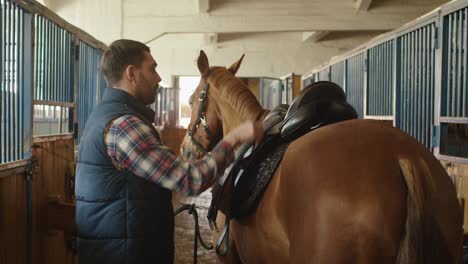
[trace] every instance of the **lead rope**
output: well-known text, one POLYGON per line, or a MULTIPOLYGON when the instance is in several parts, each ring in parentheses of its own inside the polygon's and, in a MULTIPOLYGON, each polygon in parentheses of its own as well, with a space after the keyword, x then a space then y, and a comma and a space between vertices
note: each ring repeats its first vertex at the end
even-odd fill
POLYGON ((198 263, 197 262, 198 241, 200 241, 200 243, 204 248, 208 250, 212 250, 213 248, 213 244, 207 244, 202 238, 200 232, 198 218, 198 214, 195 207, 195 204, 184 204, 178 208, 174 213, 174 216, 176 216, 182 212, 188 210, 188 213, 193 216, 195 226, 194 241, 194 249, 193 254, 194 260, 194 264, 198 263))

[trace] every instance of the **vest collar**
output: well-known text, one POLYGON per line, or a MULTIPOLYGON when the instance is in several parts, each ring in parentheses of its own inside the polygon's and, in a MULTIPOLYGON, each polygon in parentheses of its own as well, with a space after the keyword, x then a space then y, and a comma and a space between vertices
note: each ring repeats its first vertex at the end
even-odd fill
POLYGON ((155 112, 131 95, 124 91, 119 89, 111 88, 106 88, 104 94, 103 98, 103 102, 119 102, 127 105, 136 111, 144 117, 148 122, 153 123, 155 116, 155 112))

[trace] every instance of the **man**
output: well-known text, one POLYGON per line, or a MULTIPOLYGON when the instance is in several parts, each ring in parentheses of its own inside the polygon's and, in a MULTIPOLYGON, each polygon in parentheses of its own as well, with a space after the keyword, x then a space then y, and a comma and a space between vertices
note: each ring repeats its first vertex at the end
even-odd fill
POLYGON ((231 132, 204 159, 190 163, 182 162, 167 148, 162 145, 158 133, 151 124, 154 119, 154 112, 146 106, 154 102, 158 85, 161 79, 156 70, 157 65, 146 45, 132 40, 117 40, 104 52, 101 62, 101 68, 107 81, 112 88, 106 90, 103 100, 96 108, 89 118, 79 146, 76 180, 76 210, 78 253, 80 263, 92 264, 113 263, 173 263, 173 245, 174 219, 171 199, 172 191, 185 195, 198 195, 212 185, 216 176, 215 171, 221 172, 233 161, 233 148, 239 144, 261 139, 263 132, 261 124, 245 123, 231 132))

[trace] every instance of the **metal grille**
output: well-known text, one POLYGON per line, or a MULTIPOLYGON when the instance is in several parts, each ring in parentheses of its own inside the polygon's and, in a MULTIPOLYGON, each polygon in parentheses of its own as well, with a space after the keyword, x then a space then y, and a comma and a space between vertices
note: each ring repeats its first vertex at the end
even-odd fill
POLYGON ((282 104, 290 104, 292 101, 292 97, 294 85, 294 75, 290 75, 292 76, 289 76, 282 81, 282 104))
POLYGON ((72 34, 59 26, 40 15, 35 15, 35 86, 34 99, 55 102, 73 102, 72 53, 72 34))
POLYGON ((282 103, 282 82, 280 79, 266 78, 262 78, 261 81, 261 104, 263 108, 268 109, 272 109, 282 103))
POLYGON ((80 40, 78 44, 79 50, 78 77, 78 98, 77 102, 78 124, 78 143, 80 140, 83 132, 85 128, 86 122, 94 107, 97 103, 98 79, 98 73, 99 50, 96 48, 90 46, 80 40))
POLYGON ((361 53, 349 58, 346 62, 346 89, 347 101, 354 107, 358 114, 358 118, 363 118, 364 79, 365 67, 365 53, 361 53))
POLYGON ((314 74, 302 80, 302 89, 315 82, 315 79, 314 81, 316 74, 315 72, 314 74))
POLYGON ((468 55, 467 50, 468 36, 467 32, 468 26, 468 8, 463 8, 444 17, 443 50, 442 77, 441 110, 441 116, 448 117, 468 117, 468 80, 467 71, 468 55))
POLYGON ((342 61, 335 64, 331 65, 331 81, 337 84, 341 87, 344 88, 344 77, 345 65, 345 61, 342 61))
MULTIPOLYGON (((105 89, 108 88, 107 82, 105 80, 103 72, 99 68, 98 74, 98 78, 99 82, 98 87, 98 102, 102 101, 102 100, 104 93, 105 89)), ((101 50, 99 53, 99 61, 100 63, 103 53, 101 50)))
POLYGON ((31 15, 18 6, 12 0, 5 0, 1 2, 0 21, 0 39, 1 47, 0 51, 1 101, 1 120, 0 129, 1 135, 0 146, 1 152, 0 163, 6 163, 28 158, 30 154, 31 98, 31 82, 32 76, 30 67, 32 46, 31 35, 31 15))
POLYGON ((431 149, 431 134, 434 112, 435 67, 435 23, 432 23, 398 37, 397 42, 397 116, 396 123, 397 127, 413 136, 427 147, 431 149))
POLYGON ((331 68, 327 67, 322 70, 318 72, 318 81, 330 81, 329 74, 330 76, 329 72, 330 74, 330 69, 331 68))
POLYGON ((394 71, 393 67, 394 63, 394 39, 388 41, 369 49, 368 54, 367 89, 367 115, 378 116, 393 116, 393 75, 394 71))

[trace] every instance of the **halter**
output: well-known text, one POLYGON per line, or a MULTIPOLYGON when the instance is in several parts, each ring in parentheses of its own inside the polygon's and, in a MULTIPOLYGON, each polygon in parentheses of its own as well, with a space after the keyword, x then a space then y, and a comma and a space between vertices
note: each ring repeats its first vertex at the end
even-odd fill
MULTIPOLYGON (((204 147, 195 139, 194 135, 198 128, 199 128, 200 122, 208 135, 210 137, 212 137, 212 133, 210 131, 206 120, 205 111, 206 105, 206 101, 209 85, 208 80, 207 82, 199 97, 200 107, 199 105, 198 111, 197 118, 192 128, 193 129, 188 128, 188 133, 190 137, 191 141, 197 148, 200 151, 204 154, 206 154, 210 151, 208 149, 204 147)), ((210 147, 209 145, 208 148, 210 147)))

